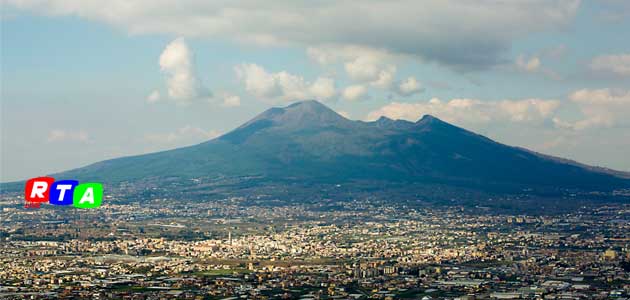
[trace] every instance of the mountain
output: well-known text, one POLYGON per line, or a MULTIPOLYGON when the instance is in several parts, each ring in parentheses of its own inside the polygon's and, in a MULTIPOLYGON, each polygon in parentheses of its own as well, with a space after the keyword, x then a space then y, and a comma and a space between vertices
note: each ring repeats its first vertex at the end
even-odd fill
POLYGON ((382 182, 399 184, 430 183, 484 190, 565 189, 592 191, 609 191, 622 187, 630 187, 630 180, 622 178, 628 174, 583 165, 570 161, 540 154, 524 149, 501 144, 482 136, 450 124, 428 114, 416 122, 393 120, 383 117, 373 122, 354 121, 346 119, 321 103, 311 100, 296 103, 283 108, 272 108, 225 135, 197 145, 161 152, 102 161, 85 167, 53 175, 57 177, 96 180, 109 183, 132 182, 189 181, 195 178, 239 178, 235 184, 246 182, 250 177, 266 184, 291 182, 304 184, 321 183, 382 182))

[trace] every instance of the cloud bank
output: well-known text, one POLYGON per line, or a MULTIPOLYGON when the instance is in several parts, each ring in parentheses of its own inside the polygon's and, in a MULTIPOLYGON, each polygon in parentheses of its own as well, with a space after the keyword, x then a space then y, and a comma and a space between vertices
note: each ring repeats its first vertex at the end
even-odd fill
POLYGON ((597 128, 622 128, 630 126, 630 90, 603 88, 605 89, 583 89, 574 91, 568 95, 566 101, 561 101, 553 99, 532 99, 489 101, 474 99, 461 98, 444 101, 434 97, 428 101, 409 103, 393 102, 371 112, 367 115, 366 120, 377 120, 381 115, 394 119, 400 119, 415 121, 425 114, 431 114, 450 122, 467 125, 492 122, 513 122, 546 123, 553 124, 556 128, 576 131, 597 128), (565 120, 560 116, 562 111, 570 111, 577 110, 582 114, 572 120, 565 120))
POLYGON ((555 100, 535 99, 491 101, 483 101, 476 99, 471 99, 463 98, 444 101, 437 98, 433 98, 425 102, 407 103, 393 102, 367 114, 367 120, 375 120, 382 116, 388 117, 392 119, 401 119, 415 122, 424 115, 428 114, 433 115, 446 121, 458 124, 469 124, 493 122, 541 122, 550 118, 559 106, 559 101, 555 100))
POLYGON ((590 64, 590 68, 595 71, 600 72, 611 73, 620 76, 626 77, 630 77, 630 54, 615 54, 613 55, 604 55, 598 56, 593 59, 590 64))
POLYGON ((583 115, 583 119, 573 122, 565 122, 555 119, 557 126, 578 130, 600 127, 630 126, 630 119, 627 117, 630 116, 630 90, 616 90, 605 88, 607 89, 582 89, 574 92, 569 95, 569 100, 578 106, 583 115))
POLYGON ((8 0, 7 3, 17 8, 41 14, 54 15, 70 15, 106 23, 134 34, 163 33, 189 37, 194 36, 218 37, 240 41, 269 45, 285 44, 312 45, 336 44, 341 45, 359 45, 376 49, 385 49, 394 53, 413 56, 428 61, 432 61, 459 69, 477 69, 503 63, 513 41, 533 33, 559 30, 572 21, 580 4, 580 0, 533 0, 511 1, 479 0, 468 1, 444 0, 425 0, 370 1, 334 0, 296 2, 291 0, 267 1, 242 0, 226 1, 213 1, 191 0, 178 1, 176 6, 165 0, 115 0, 107 1, 85 0, 8 0))
POLYGON ((269 72, 260 65, 249 63, 244 63, 235 67, 235 71, 239 80, 245 85, 245 90, 252 95, 266 102, 276 104, 290 102, 312 98, 324 101, 334 100, 337 96, 337 91, 334 79, 327 77, 319 77, 313 82, 307 82, 302 76, 294 75, 286 71, 275 72, 269 72))

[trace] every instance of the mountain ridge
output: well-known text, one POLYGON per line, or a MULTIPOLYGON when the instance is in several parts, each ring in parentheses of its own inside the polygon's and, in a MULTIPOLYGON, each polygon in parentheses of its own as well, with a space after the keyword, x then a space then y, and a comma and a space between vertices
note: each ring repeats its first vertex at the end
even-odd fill
POLYGON ((630 183, 622 172, 602 169, 516 147, 502 144, 427 114, 415 122, 382 118, 369 122, 348 120, 314 99, 295 103, 282 108, 270 108, 231 131, 219 137, 196 145, 158 152, 108 160, 52 175, 83 180, 96 180, 114 184, 124 182, 140 182, 148 180, 185 180, 197 178, 262 178, 266 182, 322 182, 333 183, 361 181, 381 181, 398 183, 429 182, 448 185, 467 186, 477 189, 508 189, 516 191, 524 189, 540 188, 577 189, 589 191, 610 191, 614 189, 630 187, 630 183))

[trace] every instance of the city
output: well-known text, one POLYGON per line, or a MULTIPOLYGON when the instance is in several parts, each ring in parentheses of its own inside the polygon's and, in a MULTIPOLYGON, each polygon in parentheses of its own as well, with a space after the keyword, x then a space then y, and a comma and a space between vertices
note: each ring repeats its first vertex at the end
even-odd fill
POLYGON ((124 204, 113 195, 100 210, 59 209, 46 204, 39 209, 24 209, 21 195, 4 196, 1 203, 0 260, 0 298, 21 298, 33 296, 38 299, 72 297, 147 299, 162 298, 184 299, 267 298, 312 299, 624 299, 630 295, 630 205, 626 203, 586 207, 570 213, 552 215, 480 214, 463 207, 413 207, 365 201, 338 202, 336 210, 322 209, 322 205, 283 204, 278 206, 247 206, 244 198, 232 198, 219 201, 179 203, 162 199, 124 204))
POLYGON ((630 0, 213 0, 0 0, 0 300, 40 299, 211 300, 469 300, 518 299, 543 300, 630 299, 630 0))

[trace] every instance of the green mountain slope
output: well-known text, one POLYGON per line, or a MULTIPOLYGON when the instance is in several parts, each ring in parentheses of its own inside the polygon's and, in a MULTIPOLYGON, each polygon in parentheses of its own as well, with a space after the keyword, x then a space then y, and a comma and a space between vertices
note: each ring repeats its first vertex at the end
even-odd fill
POLYGON ((344 118, 317 101, 304 101, 282 108, 272 108, 232 131, 218 138, 193 146, 155 153, 109 160, 54 175, 61 178, 76 178, 80 180, 97 180, 110 183, 139 181, 148 179, 213 177, 254 176, 270 181, 350 182, 356 180, 382 180, 394 182, 434 182, 481 187, 503 185, 516 187, 547 186, 599 190, 609 190, 630 185, 628 180, 603 170, 501 144, 428 115, 416 122, 396 121, 385 118, 372 122, 352 121, 344 118))

